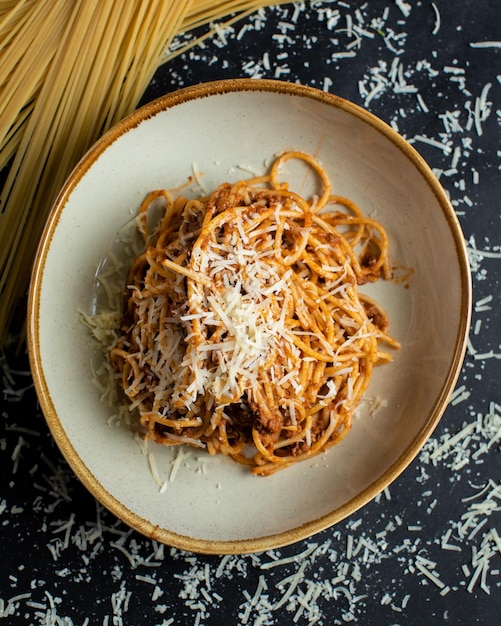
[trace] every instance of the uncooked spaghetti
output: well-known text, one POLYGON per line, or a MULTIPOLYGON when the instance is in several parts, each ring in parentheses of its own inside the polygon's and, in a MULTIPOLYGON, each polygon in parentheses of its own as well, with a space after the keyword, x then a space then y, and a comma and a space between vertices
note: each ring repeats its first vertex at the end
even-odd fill
POLYGON ((108 0, 77 2, 66 0, 13 0, 0 2, 0 168, 4 182, 0 195, 0 346, 6 341, 15 311, 26 294, 33 259, 48 213, 65 181, 79 160, 102 133, 135 109, 159 65, 223 28, 220 19, 229 24, 270 3, 265 0, 138 0, 131 2, 108 0), (178 45, 172 46, 176 35, 186 35, 178 45))
POLYGON ((188 444, 205 448, 211 454, 221 453, 252 467, 254 474, 266 475, 326 450, 348 434, 354 412, 368 386, 374 366, 391 361, 391 353, 381 347, 398 348, 399 343, 388 335, 388 319, 382 307, 359 291, 360 285, 391 277, 386 231, 377 221, 363 216, 356 204, 332 193, 328 176, 317 160, 301 152, 286 152, 275 160, 268 176, 219 185, 210 196, 189 200, 163 190, 150 193, 139 210, 138 224, 145 241, 145 252, 133 261, 129 276, 120 338, 109 354, 113 366, 119 374, 120 385, 138 416, 147 438, 164 445, 188 444), (320 192, 306 199, 280 180, 281 167, 289 158, 301 160, 318 179, 320 192), (160 197, 164 203, 163 216, 151 233, 148 227, 149 206, 160 197))

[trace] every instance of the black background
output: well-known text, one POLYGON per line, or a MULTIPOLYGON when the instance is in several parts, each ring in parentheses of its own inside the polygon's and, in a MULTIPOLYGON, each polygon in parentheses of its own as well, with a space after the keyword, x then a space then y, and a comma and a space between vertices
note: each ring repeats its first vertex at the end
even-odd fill
POLYGON ((224 557, 198 556, 159 545, 129 529, 95 502, 73 475, 52 440, 33 391, 26 358, 9 351, 1 356, 3 367, 0 430, 0 624, 131 625, 309 624, 426 625, 496 624, 501 622, 501 417, 499 311, 500 218, 501 34, 498 1, 402 2, 378 0, 362 3, 348 0, 285 5, 259 11, 161 67, 144 96, 144 102, 181 87, 219 78, 249 77, 278 78, 324 89, 363 105, 399 130, 421 153, 440 178, 458 214, 470 252, 473 283, 473 311, 471 341, 453 399, 434 434, 416 460, 390 488, 352 517, 312 538, 268 554, 224 557), (276 608, 291 582, 279 583, 300 571, 302 575, 289 599, 276 608), (268 561, 305 554, 274 568, 262 568, 268 561), (265 585, 258 601, 253 597, 259 585, 265 585), (353 24, 362 29, 360 38, 354 36, 353 24), (475 114, 483 97, 483 115, 475 114), (447 446, 448 438, 457 436, 455 445, 447 446), (367 99, 376 84, 380 90, 367 99), (319 549, 305 553, 315 543, 319 549))

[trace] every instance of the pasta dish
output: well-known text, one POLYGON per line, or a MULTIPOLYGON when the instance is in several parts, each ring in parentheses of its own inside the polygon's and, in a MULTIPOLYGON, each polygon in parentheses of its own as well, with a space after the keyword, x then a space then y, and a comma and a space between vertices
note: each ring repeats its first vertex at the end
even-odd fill
POLYGON ((387 235, 379 222, 364 216, 351 200, 332 194, 328 174, 312 156, 299 152, 285 152, 274 161, 267 175, 220 185, 208 196, 190 200, 162 189, 148 194, 140 208, 136 222, 145 242, 145 251, 133 261, 127 283, 124 309, 118 340, 110 352, 110 360, 131 408, 137 409, 146 438, 164 445, 188 444, 228 456, 251 467, 254 474, 267 475, 326 450, 349 432, 354 412, 368 386, 374 366, 392 361, 391 350, 400 346, 388 333, 388 317, 378 303, 359 291, 360 285, 391 277, 387 235), (317 180, 318 193, 306 199, 280 179, 285 161, 298 159, 317 180), (151 206, 161 204, 162 216, 152 228, 151 206))

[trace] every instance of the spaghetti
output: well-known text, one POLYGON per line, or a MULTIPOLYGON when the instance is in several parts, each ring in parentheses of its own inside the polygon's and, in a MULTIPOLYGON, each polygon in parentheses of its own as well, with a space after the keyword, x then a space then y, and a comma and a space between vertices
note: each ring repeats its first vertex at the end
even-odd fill
POLYGON ((126 292, 126 306, 117 343, 110 351, 110 361, 119 374, 120 385, 138 414, 147 438, 165 445, 189 444, 206 448, 210 454, 221 453, 252 467, 253 473, 265 475, 315 455, 341 440, 350 429, 353 413, 368 386, 374 365, 392 360, 381 344, 398 349, 399 343, 388 335, 388 319, 380 305, 360 292, 357 286, 391 276, 386 232, 378 222, 363 216, 358 207, 348 199, 332 195, 328 175, 318 162, 303 152, 286 152, 275 160, 268 176, 221 185, 208 197, 189 200, 163 190, 150 193, 139 210, 138 225, 146 244, 145 252, 132 262, 126 292), (319 178, 321 193, 307 200, 280 181, 281 166, 289 159, 300 159, 319 178), (164 204, 163 216, 154 230, 148 227, 149 206, 160 198, 164 204))

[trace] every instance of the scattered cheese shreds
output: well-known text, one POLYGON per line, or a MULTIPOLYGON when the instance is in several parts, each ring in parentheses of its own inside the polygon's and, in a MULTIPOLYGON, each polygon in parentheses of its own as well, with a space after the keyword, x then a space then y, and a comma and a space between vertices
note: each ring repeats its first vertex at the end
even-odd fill
MULTIPOLYGON (((132 616, 140 597, 148 599, 149 623, 166 626, 186 621, 197 626, 214 621, 230 605, 237 608, 239 623, 257 626, 286 623, 301 625, 359 623, 376 604, 386 617, 386 623, 404 623, 419 610, 412 588, 415 581, 424 586, 426 599, 444 598, 451 610, 469 595, 479 604, 492 597, 499 607, 501 559, 501 487, 498 476, 486 477, 487 459, 498 458, 501 448, 501 409, 498 398, 479 397, 472 390, 474 377, 487 377, 486 367, 499 367, 501 347, 488 341, 500 306, 496 278, 501 257, 500 239, 494 231, 482 241, 466 236, 475 288, 472 337, 468 343, 467 362, 442 422, 408 471, 416 501, 403 503, 398 484, 382 492, 365 511, 303 544, 247 556, 196 557, 141 536, 122 525, 96 502, 95 509, 72 512, 72 501, 80 488, 65 463, 48 443, 41 419, 15 423, 17 406, 33 390, 28 372, 14 372, 1 356, 5 430, 0 433, 0 457, 6 478, 13 485, 23 482, 34 497, 28 503, 0 496, 0 523, 5 531, 22 525, 29 515, 38 518, 37 542, 45 541, 47 558, 45 575, 27 572, 30 563, 22 563, 5 577, 0 593, 0 617, 8 624, 19 616, 27 622, 47 626, 115 626, 138 622, 132 616), (106 562, 106 590, 99 590, 101 618, 73 613, 68 600, 72 591, 89 582, 93 573, 106 562), (381 572, 399 572, 397 585, 381 585, 381 572), (69 594, 58 592, 52 577, 64 582, 69 594), (435 514, 453 503, 445 518, 435 514), (443 565, 451 559, 456 564, 452 569, 443 565), (490 278, 490 292, 481 289, 490 278), (446 492, 447 504, 438 498, 446 492), (389 515, 398 506, 399 516, 389 515), (435 484, 438 475, 445 484, 435 484)), ((471 59, 495 58, 501 42, 470 30, 467 23, 454 25, 463 32, 466 52, 458 59, 438 49, 449 28, 441 2, 413 3, 396 0, 386 3, 356 3, 349 1, 301 4, 259 10, 234 29, 217 23, 213 44, 186 52, 182 62, 187 67, 231 66, 225 56, 232 38, 246 46, 269 28, 274 28, 270 50, 244 59, 238 72, 243 76, 297 78, 292 68, 296 49, 315 51, 315 41, 308 23, 327 30, 331 44, 322 49, 325 66, 318 87, 336 94, 343 89, 343 71, 366 59, 353 84, 360 102, 375 112, 383 111, 391 125, 423 152, 446 188, 468 233, 470 222, 483 205, 482 185, 491 175, 474 156, 485 148, 487 137, 501 120, 498 91, 501 77, 486 70, 482 85, 472 76, 471 59), (431 36, 438 52, 418 60, 407 52, 406 41, 421 40, 431 36), (416 33, 410 24, 427 10, 427 27, 416 33), (440 77, 440 103, 437 97, 436 77, 440 77)), ((180 479, 191 460, 178 453, 169 467, 160 467, 148 448, 142 451, 160 490, 167 489, 166 506, 171 482, 180 479)), ((182 85, 187 76, 177 67, 171 77, 173 87, 182 85)), ((21 552, 34 537, 31 527, 19 539, 21 552)), ((203 175, 194 163, 193 176, 203 189, 203 175)), ((182 46, 182 38, 171 44, 171 51, 182 46)), ((436 620, 452 623, 447 612, 436 620)))

